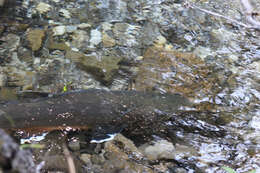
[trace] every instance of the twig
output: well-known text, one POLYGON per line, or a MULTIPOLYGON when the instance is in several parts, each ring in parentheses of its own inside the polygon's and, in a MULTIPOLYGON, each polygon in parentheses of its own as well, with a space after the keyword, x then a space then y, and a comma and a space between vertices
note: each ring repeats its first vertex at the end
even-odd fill
POLYGON ((245 12, 246 20, 252 25, 253 25, 254 28, 260 30, 260 22, 255 20, 253 17, 254 12, 253 9, 252 5, 251 4, 248 0, 240 0, 242 6, 245 12))
POLYGON ((74 162, 72 157, 68 149, 65 144, 63 146, 64 154, 67 160, 68 165, 69 173, 76 173, 76 170, 74 162))
POLYGON ((250 5, 248 1, 246 0, 242 0, 241 1, 241 3, 243 6, 242 1, 243 1, 243 3, 247 2, 249 4, 246 4, 247 11, 251 11, 250 12, 251 15, 248 16, 247 14, 247 19, 250 24, 251 25, 248 25, 244 23, 238 21, 225 16, 218 13, 214 12, 204 9, 203 9, 199 7, 186 2, 186 4, 184 4, 185 7, 193 9, 196 9, 205 13, 222 18, 226 20, 241 26, 249 29, 260 29, 260 22, 255 21, 252 17, 252 13, 251 9, 252 10, 250 5))

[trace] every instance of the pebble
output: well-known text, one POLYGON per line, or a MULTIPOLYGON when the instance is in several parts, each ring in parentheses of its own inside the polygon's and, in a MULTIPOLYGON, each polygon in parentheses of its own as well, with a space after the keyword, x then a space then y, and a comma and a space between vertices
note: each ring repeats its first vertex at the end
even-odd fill
POLYGON ((4 74, 0 73, 0 87, 2 87, 6 85, 7 80, 7 76, 4 74))
POLYGON ((90 28, 92 26, 90 24, 86 23, 82 23, 78 25, 78 28, 81 29, 90 28))
POLYGON ((153 145, 149 145, 145 144, 140 147, 139 149, 147 158, 151 160, 166 159, 173 159, 174 157, 175 148, 172 143, 171 143, 166 140, 158 140, 153 143, 153 145))
POLYGON ((71 15, 69 11, 65 9, 60 9, 62 10, 59 10, 60 15, 68 19, 71 18, 71 15))
POLYGON ((41 2, 37 5, 36 10, 41 14, 48 12, 51 8, 52 7, 48 4, 41 2))
POLYGON ((80 141, 75 139, 73 140, 68 142, 68 147, 73 151, 79 151, 80 149, 80 141))
POLYGON ((99 44, 102 40, 102 36, 101 32, 96 29, 95 30, 91 30, 91 35, 90 33, 91 37, 90 40, 91 46, 95 46, 99 44))
POLYGON ((62 26, 64 25, 60 26, 57 26, 53 28, 53 36, 59 36, 65 34, 66 30, 66 26, 62 26))
POLYGON ((42 45, 43 37, 44 39, 45 34, 44 30, 38 29, 31 29, 33 30, 29 30, 27 36, 27 40, 29 41, 29 45, 32 51, 36 51, 40 49, 42 45))

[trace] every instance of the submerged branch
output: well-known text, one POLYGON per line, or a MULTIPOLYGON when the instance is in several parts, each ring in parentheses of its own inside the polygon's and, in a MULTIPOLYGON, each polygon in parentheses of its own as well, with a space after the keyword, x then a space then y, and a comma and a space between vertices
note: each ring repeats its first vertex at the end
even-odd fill
POLYGON ((211 15, 214 16, 219 17, 231 22, 231 23, 236 24, 240 26, 244 27, 248 29, 253 29, 260 30, 260 22, 255 20, 253 17, 253 9, 251 5, 248 0, 240 0, 241 4, 243 7, 245 11, 246 20, 248 21, 249 25, 238 21, 229 17, 222 15, 218 13, 207 10, 199 7, 193 4, 187 3, 184 5, 185 7, 198 10, 211 15))
POLYGON ((254 29, 256 29, 260 30, 260 22, 254 19, 253 16, 254 13, 253 8, 251 4, 248 0, 240 0, 240 1, 245 13, 244 12, 247 21, 252 25, 254 29))

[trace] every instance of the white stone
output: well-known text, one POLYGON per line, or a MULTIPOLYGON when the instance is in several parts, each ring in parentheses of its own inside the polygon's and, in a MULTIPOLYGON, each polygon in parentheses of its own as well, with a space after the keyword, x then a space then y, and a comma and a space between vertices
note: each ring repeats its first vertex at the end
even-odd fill
POLYGON ((78 25, 78 28, 83 29, 91 27, 91 25, 87 23, 82 23, 78 25))
POLYGON ((253 62, 253 63, 249 65, 252 69, 257 70, 255 71, 259 73, 260 71, 260 61, 257 61, 253 62))
POLYGON ((103 31, 111 30, 111 29, 113 25, 107 22, 103 22, 105 23, 102 23, 102 27, 103 31))
POLYGON ((173 46, 170 44, 166 44, 165 46, 165 50, 169 50, 167 51, 173 50, 173 46))
POLYGON ((142 56, 138 56, 137 55, 136 60, 139 61, 143 60, 144 57, 142 56))
POLYGON ((59 13, 64 17, 69 19, 70 17, 71 19, 71 15, 69 11, 65 9, 61 9, 60 11, 59 9, 59 13))
POLYGON ((159 35, 155 41, 155 44, 159 46, 161 45, 165 45, 167 41, 166 38, 161 35, 160 36, 159 35))
POLYGON ((40 64, 40 58, 34 58, 34 62, 32 63, 36 64, 40 64))
POLYGON ((66 30, 66 27, 64 26, 57 26, 53 28, 53 35, 56 36, 65 34, 66 30))
POLYGON ((53 2, 58 3, 61 1, 59 0, 52 0, 53 2))
POLYGON ((90 33, 91 37, 90 40, 91 46, 95 46, 99 44, 102 40, 102 36, 101 32, 96 29, 95 30, 91 30, 91 35, 90 33))
MULTIPOLYGON (((253 117, 249 124, 250 127, 256 129, 256 130, 260 130, 260 115, 257 115, 253 117)), ((260 111, 258 112, 259 114, 260 112, 260 111)))
POLYGON ((37 5, 36 9, 38 12, 42 14, 48 12, 51 8, 52 7, 48 4, 41 2, 37 5))

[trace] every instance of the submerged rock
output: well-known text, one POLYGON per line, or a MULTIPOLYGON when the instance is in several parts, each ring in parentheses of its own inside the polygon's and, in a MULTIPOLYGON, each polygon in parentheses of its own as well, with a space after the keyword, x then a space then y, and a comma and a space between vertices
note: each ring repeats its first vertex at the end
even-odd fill
POLYGON ((172 143, 171 143, 166 140, 160 140, 153 142, 153 145, 145 144, 139 147, 139 151, 140 149, 144 155, 150 160, 168 159, 173 159, 174 157, 175 152, 175 148, 172 143))
POLYGON ((30 47, 32 51, 37 51, 41 48, 43 40, 44 36, 45 38, 45 34, 44 30, 40 29, 32 29, 34 30, 29 30, 27 34, 27 40, 29 43, 29 47, 30 47))
POLYGON ((145 172, 152 173, 153 171, 152 169, 145 166, 135 161, 143 160, 143 156, 133 143, 132 141, 119 134, 120 135, 117 135, 113 141, 106 142, 105 144, 104 151, 104 155, 106 156, 106 160, 103 166, 105 172, 116 172, 116 170, 119 170, 123 172, 145 172))
POLYGON ((33 156, 29 150, 24 150, 20 149, 18 144, 9 136, 2 130, 0 128, 0 164, 4 172, 10 172, 8 171, 23 173, 39 173, 39 171, 33 160, 33 156))
POLYGON ((41 14, 45 13, 49 11, 50 11, 51 7, 50 5, 46 3, 41 2, 37 5, 36 10, 41 14))
POLYGON ((79 52, 71 51, 67 51, 66 55, 67 56, 65 57, 70 59, 77 64, 80 68, 89 73, 90 73, 100 80, 104 83, 106 84, 110 84, 111 83, 114 76, 118 71, 119 67, 119 62, 123 59, 120 57, 111 55, 105 56, 100 56, 96 54, 85 55, 85 54, 79 52))
POLYGON ((103 32, 102 35, 102 42, 104 47, 112 47, 116 45, 116 43, 115 39, 114 39, 107 34, 108 33, 103 32))
POLYGON ((64 34, 65 34, 66 30, 66 27, 62 25, 63 26, 57 26, 53 28, 53 36, 60 36, 64 34))
POLYGON ((214 101, 216 93, 222 90, 226 86, 222 86, 224 82, 233 78, 226 78, 219 74, 212 73, 214 70, 214 66, 206 63, 201 59, 194 54, 193 53, 183 52, 168 48, 164 48, 168 46, 163 44, 167 42, 162 38, 154 46, 147 48, 143 56, 143 59, 140 66, 137 74, 134 81, 134 89, 139 90, 143 90, 147 91, 152 90, 157 90, 162 92, 181 93, 186 96, 191 98, 198 103, 201 103, 198 109, 205 110, 210 110, 214 109, 214 101))

